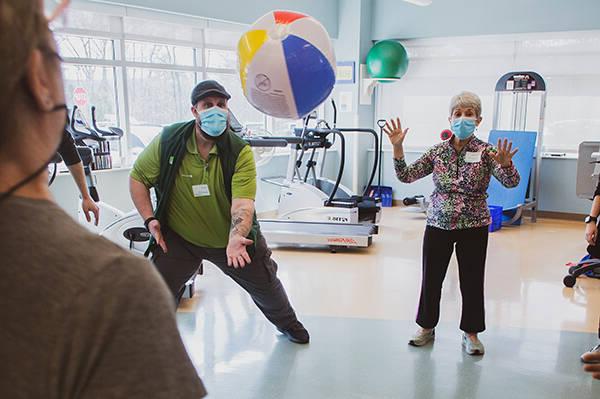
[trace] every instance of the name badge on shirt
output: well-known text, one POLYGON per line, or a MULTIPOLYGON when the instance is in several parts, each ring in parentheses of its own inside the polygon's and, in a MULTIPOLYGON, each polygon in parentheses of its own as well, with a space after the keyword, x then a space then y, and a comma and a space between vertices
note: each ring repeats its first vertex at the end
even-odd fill
POLYGON ((192 188, 194 197, 203 197, 210 196, 210 193, 209 188, 207 184, 201 184, 199 185, 193 185, 192 188))
POLYGON ((477 163, 481 162, 482 152, 466 152, 465 157, 465 162, 468 163, 477 163))

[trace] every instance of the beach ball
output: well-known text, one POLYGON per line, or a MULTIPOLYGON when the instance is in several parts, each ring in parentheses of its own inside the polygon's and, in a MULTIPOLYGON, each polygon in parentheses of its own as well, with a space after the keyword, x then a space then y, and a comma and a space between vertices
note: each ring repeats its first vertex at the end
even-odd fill
POLYGON ((240 39, 238 45, 238 66, 243 92, 250 104, 260 111, 273 117, 293 119, 300 119, 307 115, 328 98, 335 84, 335 57, 331 40, 325 28, 315 19, 302 13, 287 11, 272 11, 260 18, 252 26, 240 39))

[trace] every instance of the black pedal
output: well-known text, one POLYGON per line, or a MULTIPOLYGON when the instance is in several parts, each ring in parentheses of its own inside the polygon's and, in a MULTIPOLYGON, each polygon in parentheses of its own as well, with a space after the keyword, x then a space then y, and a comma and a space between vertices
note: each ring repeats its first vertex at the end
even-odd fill
POLYGON ((124 237, 131 242, 144 242, 149 241, 151 237, 151 233, 147 229, 143 227, 133 227, 124 231, 123 234, 124 237))

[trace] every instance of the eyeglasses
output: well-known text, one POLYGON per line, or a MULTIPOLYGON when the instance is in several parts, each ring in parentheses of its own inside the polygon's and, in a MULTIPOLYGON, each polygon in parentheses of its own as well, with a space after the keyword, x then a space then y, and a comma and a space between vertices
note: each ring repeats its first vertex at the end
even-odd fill
POLYGON ((58 59, 60 63, 64 63, 64 60, 57 51, 54 50, 46 46, 43 45, 38 47, 38 48, 44 55, 48 57, 52 57, 58 59))

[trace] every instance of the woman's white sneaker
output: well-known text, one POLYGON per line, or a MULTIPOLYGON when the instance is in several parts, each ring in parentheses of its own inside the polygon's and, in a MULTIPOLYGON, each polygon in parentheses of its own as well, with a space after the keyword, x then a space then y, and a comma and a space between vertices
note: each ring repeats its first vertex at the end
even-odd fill
POLYGON ((462 345, 465 352, 470 355, 475 356, 479 355, 483 355, 485 351, 484 347, 480 340, 475 336, 470 338, 467 334, 463 334, 462 339, 462 345))
POLYGON ((418 347, 423 346, 432 341, 435 339, 435 329, 429 330, 420 329, 409 341, 409 345, 415 346, 418 347))

